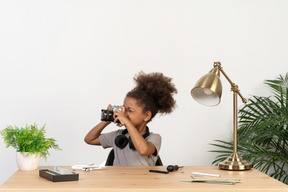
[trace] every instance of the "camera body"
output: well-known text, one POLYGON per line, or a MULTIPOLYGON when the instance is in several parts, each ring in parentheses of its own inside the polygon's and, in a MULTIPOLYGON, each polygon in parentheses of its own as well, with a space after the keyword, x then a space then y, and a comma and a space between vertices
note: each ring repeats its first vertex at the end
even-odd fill
MULTIPOLYGON (((108 109, 102 109, 101 112, 101 121, 107 121, 114 122, 115 119, 113 117, 114 112, 117 108, 118 109, 122 111, 122 108, 120 106, 114 105, 113 105, 110 110, 108 109)), ((120 123, 119 119, 118 121, 117 119, 116 123, 120 123)))

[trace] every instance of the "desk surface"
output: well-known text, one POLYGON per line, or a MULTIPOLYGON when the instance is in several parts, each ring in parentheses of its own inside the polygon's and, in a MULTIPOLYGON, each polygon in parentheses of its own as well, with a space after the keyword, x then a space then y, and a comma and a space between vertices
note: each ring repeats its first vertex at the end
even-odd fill
MULTIPOLYGON (((250 192, 254 191, 275 192, 288 192, 288 185, 282 183, 254 169, 247 171, 229 171, 221 170, 217 167, 211 166, 186 166, 180 169, 176 172, 172 172, 168 174, 153 173, 149 172, 150 169, 161 170, 165 170, 166 167, 157 166, 157 167, 113 167, 106 167, 102 169, 86 172, 81 170, 75 172, 79 173, 79 181, 52 182, 41 177, 39 177, 39 170, 31 171, 21 171, 19 170, 0 187, 0 191, 7 191, 11 192, 16 191, 51 191, 55 192, 62 191, 71 191, 75 192, 80 191, 95 191, 99 192, 118 191, 158 191, 171 191, 185 192, 190 191, 211 192, 240 191, 250 192), (238 183, 235 185, 225 185, 219 184, 180 182, 182 180, 191 180, 191 172, 200 172, 218 174, 222 175, 222 178, 234 178, 241 179, 243 183, 238 183), (180 173, 179 171, 184 171, 184 173, 180 173)), ((39 169, 43 169, 47 168, 51 169, 53 167, 39 167, 39 169)), ((71 170, 71 167, 62 167, 71 170)))

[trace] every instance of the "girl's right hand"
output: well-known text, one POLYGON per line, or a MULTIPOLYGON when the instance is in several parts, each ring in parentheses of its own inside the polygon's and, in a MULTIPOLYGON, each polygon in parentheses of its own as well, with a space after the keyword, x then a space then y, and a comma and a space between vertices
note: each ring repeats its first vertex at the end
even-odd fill
MULTIPOLYGON (((102 123, 106 124, 107 125, 108 125, 112 122, 108 121, 103 121, 102 119, 102 123)), ((107 110, 109 110, 113 107, 112 106, 110 103, 107 107, 107 110)))

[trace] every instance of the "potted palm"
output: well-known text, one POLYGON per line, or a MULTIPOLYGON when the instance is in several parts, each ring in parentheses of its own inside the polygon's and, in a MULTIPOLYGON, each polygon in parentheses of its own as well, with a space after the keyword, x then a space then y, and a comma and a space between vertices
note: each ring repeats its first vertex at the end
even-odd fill
MULTIPOLYGON (((280 75, 276 80, 265 80, 265 84, 271 88, 273 94, 269 97, 264 97, 254 96, 248 100, 248 102, 244 107, 239 110, 239 128, 237 132, 238 138, 238 153, 246 160, 252 162, 255 168, 287 184, 288 184, 288 115, 288 72, 285 77, 280 75)), ((233 150, 233 142, 228 141, 216 140, 216 143, 212 144, 214 146, 221 149, 211 151, 219 153, 213 164, 217 164, 227 158, 233 150)))
POLYGON ((32 125, 27 125, 27 123, 25 127, 18 128, 17 126, 13 126, 9 125, 4 129, 0 131, 0 134, 3 138, 7 148, 11 146, 16 149, 16 159, 19 169, 24 170, 33 170, 38 168, 39 162, 41 157, 47 160, 47 156, 49 155, 48 149, 53 148, 57 150, 61 150, 61 148, 56 144, 56 140, 52 138, 46 138, 45 134, 46 132, 45 128, 45 124, 39 129, 35 123, 32 125))

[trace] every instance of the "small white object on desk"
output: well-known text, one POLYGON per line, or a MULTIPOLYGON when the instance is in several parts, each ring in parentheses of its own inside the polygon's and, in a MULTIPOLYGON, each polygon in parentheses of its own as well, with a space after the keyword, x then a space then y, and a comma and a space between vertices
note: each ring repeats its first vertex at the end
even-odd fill
POLYGON ((102 163, 98 166, 94 166, 94 164, 86 165, 74 165, 73 164, 72 169, 79 169, 83 170, 88 171, 96 169, 101 169, 105 167, 105 162, 102 163))
POLYGON ((207 173, 193 172, 191 174, 192 179, 193 178, 196 176, 210 176, 217 177, 221 177, 221 175, 207 173))

